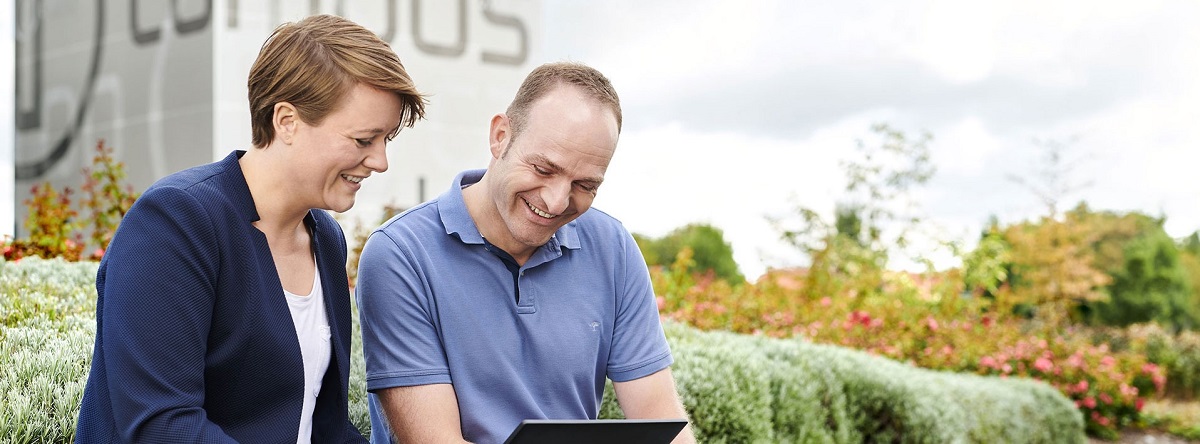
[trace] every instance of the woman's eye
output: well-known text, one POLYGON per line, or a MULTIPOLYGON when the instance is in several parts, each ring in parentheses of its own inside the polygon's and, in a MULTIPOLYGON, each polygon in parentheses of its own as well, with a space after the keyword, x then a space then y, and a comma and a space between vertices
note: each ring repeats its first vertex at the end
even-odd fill
POLYGON ((354 139, 357 144, 361 147, 367 147, 371 145, 372 141, 372 139, 354 139))

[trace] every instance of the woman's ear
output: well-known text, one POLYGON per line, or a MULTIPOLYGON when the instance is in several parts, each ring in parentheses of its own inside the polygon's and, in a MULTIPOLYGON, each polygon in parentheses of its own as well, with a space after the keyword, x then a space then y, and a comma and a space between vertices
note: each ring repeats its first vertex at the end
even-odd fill
POLYGON ((291 144, 295 138, 296 128, 299 122, 298 114, 294 106, 287 102, 279 102, 275 104, 272 122, 276 138, 285 144, 291 144))

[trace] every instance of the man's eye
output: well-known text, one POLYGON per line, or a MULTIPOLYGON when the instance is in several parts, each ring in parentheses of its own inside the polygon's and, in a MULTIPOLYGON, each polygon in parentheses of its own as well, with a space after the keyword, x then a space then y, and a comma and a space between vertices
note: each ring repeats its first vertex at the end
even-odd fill
POLYGON ((354 139, 357 144, 361 147, 367 147, 371 145, 372 143, 372 139, 354 139))
POLYGON ((549 175, 550 173, 549 171, 537 165, 533 166, 536 172, 541 175, 549 175))
POLYGON ((577 184, 577 185, 582 191, 593 194, 597 191, 598 187, 598 186, 594 185, 584 184, 577 184))

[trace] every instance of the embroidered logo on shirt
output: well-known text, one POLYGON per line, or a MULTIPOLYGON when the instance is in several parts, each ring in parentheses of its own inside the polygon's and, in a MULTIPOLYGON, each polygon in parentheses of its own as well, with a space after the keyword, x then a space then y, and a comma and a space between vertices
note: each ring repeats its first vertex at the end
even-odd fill
POLYGON ((598 328, 600 324, 599 322, 594 321, 589 324, 593 332, 594 331, 598 331, 598 328))

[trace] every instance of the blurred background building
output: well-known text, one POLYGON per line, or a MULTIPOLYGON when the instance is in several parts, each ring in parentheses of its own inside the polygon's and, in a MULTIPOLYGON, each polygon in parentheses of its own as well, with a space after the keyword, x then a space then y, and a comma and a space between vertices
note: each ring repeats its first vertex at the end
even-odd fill
POLYGON ((33 184, 48 181, 57 187, 79 188, 83 181, 82 168, 90 164, 97 143, 102 139, 125 165, 129 181, 138 192, 168 173, 217 160, 236 149, 251 148, 246 84, 247 74, 260 46, 278 24, 321 12, 340 15, 360 23, 390 42, 421 91, 431 95, 426 121, 403 131, 389 147, 390 170, 367 181, 349 218, 375 224, 384 205, 407 207, 438 195, 461 169, 487 166, 487 119, 505 108, 523 78, 536 62, 541 30, 541 6, 539 0, 255 0, 0 0, 0 72, 0 107, 6 109, 0 115, 0 189, 0 235, 24 233, 25 201, 33 184))

